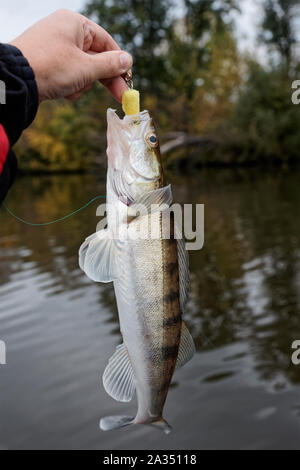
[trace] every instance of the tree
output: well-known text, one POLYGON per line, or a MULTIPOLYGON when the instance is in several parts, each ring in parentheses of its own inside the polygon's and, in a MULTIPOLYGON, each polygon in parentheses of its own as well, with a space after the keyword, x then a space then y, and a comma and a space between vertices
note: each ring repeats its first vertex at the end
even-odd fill
POLYGON ((289 67, 293 58, 293 51, 294 47, 297 43, 297 38, 295 20, 300 12, 300 4, 299 0, 265 0, 263 5, 264 9, 264 16, 262 24, 262 32, 260 36, 266 44, 273 46, 287 66, 289 67))
POLYGON ((168 75, 166 64, 166 48, 164 47, 172 20, 170 13, 171 6, 173 2, 170 0, 129 0, 125 2, 124 0, 91 0, 86 6, 84 13, 110 32, 120 46, 132 54, 134 58, 134 73, 135 87, 141 87, 144 91, 148 91, 159 94, 165 90, 164 84, 168 75))
POLYGON ((196 89, 192 110, 193 134, 218 135, 218 130, 224 121, 228 120, 233 112, 235 107, 235 101, 240 91, 240 87, 242 83, 241 64, 241 58, 238 51, 236 42, 232 34, 228 31, 220 31, 216 30, 213 34, 209 43, 210 53, 210 60, 206 70, 203 73, 203 84, 196 89))
POLYGON ((264 160, 273 162, 299 160, 300 136, 299 132, 300 122, 300 107, 291 103, 291 82, 284 69, 279 67, 266 70, 260 65, 254 62, 249 64, 249 75, 244 87, 238 98, 232 128, 236 130, 235 140, 240 142, 240 147, 243 151, 243 158, 248 161, 264 160))
POLYGON ((168 55, 169 67, 174 85, 174 89, 187 96, 189 100, 193 99, 194 95, 199 83, 210 64, 213 51, 213 39, 223 34, 227 31, 231 31, 231 25, 229 13, 237 7, 236 0, 230 0, 217 1, 207 0, 183 0, 184 6, 183 17, 173 22, 169 38, 169 51, 168 55))
POLYGON ((122 47, 129 51, 134 56, 134 72, 135 86, 154 95, 163 96, 175 89, 179 74, 183 77, 181 88, 191 96, 194 89, 194 80, 195 68, 203 65, 205 54, 205 46, 209 38, 210 33, 216 24, 221 28, 228 22, 228 15, 231 10, 236 7, 236 0, 129 0, 90 0, 86 6, 84 13, 107 29, 122 47), (207 40, 202 42, 205 35, 207 40))
POLYGON ((30 170, 37 171, 67 171, 82 170, 88 167, 91 163, 91 157, 95 155, 98 146, 93 144, 95 131, 92 118, 87 113, 83 114, 73 105, 69 103, 58 103, 45 102, 40 108, 36 120, 23 136, 21 141, 17 145, 17 149, 22 153, 21 162, 21 168, 26 171, 30 170))
POLYGON ((216 28, 218 32, 223 31, 230 21, 230 14, 232 10, 238 9, 238 2, 235 0, 224 0, 220 1, 210 0, 184 0, 185 12, 185 19, 189 26, 191 35, 195 38, 201 38, 207 31, 211 31, 212 25, 216 28))

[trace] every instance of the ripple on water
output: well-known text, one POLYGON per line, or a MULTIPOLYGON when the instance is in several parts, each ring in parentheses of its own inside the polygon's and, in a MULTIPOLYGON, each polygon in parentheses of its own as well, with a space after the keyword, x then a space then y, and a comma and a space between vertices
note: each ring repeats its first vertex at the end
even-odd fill
MULTIPOLYGON (((206 236, 204 250, 190 253, 192 294, 185 317, 197 344, 197 354, 187 365, 177 371, 166 402, 165 417, 175 429, 167 439, 150 427, 133 427, 113 433, 102 433, 98 426, 100 417, 117 414, 135 414, 137 401, 126 404, 115 402, 103 390, 101 375, 120 338, 113 287, 90 282, 78 268, 78 249, 85 237, 94 232, 97 220, 93 206, 62 224, 41 228, 25 227, 1 212, 0 243, 0 338, 7 342, 8 365, 0 369, 0 448, 43 448, 118 449, 139 448, 162 449, 299 447, 299 399, 300 369, 290 364, 290 346, 300 330, 300 281, 299 244, 300 220, 297 216, 300 206, 299 173, 265 176, 247 169, 246 178, 234 172, 201 172, 185 181, 182 174, 173 188, 174 199, 189 202, 205 202, 206 236), (284 224, 277 215, 285 214, 284 224)), ((103 194, 105 186, 93 175, 21 178, 13 190, 14 208, 18 214, 38 219, 42 208, 50 208, 55 218, 93 197, 95 193, 103 194)))

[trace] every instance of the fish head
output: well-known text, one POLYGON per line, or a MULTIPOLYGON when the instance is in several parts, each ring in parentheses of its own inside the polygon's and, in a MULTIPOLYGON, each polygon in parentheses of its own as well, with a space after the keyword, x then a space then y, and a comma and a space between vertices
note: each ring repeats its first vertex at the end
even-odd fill
POLYGON ((109 174, 112 188, 120 200, 128 204, 135 202, 139 197, 148 192, 163 187, 164 183, 160 152, 158 137, 153 121, 146 110, 133 116, 126 116, 121 120, 113 109, 108 109, 107 114, 108 127, 107 136, 108 146, 107 150, 109 174))

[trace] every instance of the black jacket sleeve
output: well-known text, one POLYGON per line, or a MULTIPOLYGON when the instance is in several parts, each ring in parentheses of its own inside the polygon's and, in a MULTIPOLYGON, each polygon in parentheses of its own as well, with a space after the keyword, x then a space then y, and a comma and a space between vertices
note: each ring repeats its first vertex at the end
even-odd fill
MULTIPOLYGON (((38 107, 38 92, 33 70, 26 59, 18 49, 12 45, 0 44, 0 121, 5 131, 11 147, 18 139, 23 130, 29 126, 35 117, 38 107)), ((7 191, 14 180, 17 169, 17 163, 16 159, 10 147, 4 162, 0 168, 0 203, 4 198, 7 191)))

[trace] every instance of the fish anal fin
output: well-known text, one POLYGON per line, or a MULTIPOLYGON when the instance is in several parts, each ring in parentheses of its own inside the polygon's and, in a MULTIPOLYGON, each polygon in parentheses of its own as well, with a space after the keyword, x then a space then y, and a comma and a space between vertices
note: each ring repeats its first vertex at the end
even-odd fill
POLYGON ((110 359, 103 374, 103 384, 106 391, 111 397, 120 402, 129 402, 133 397, 135 390, 134 375, 127 349, 125 345, 122 344, 117 347, 115 352, 110 359))

